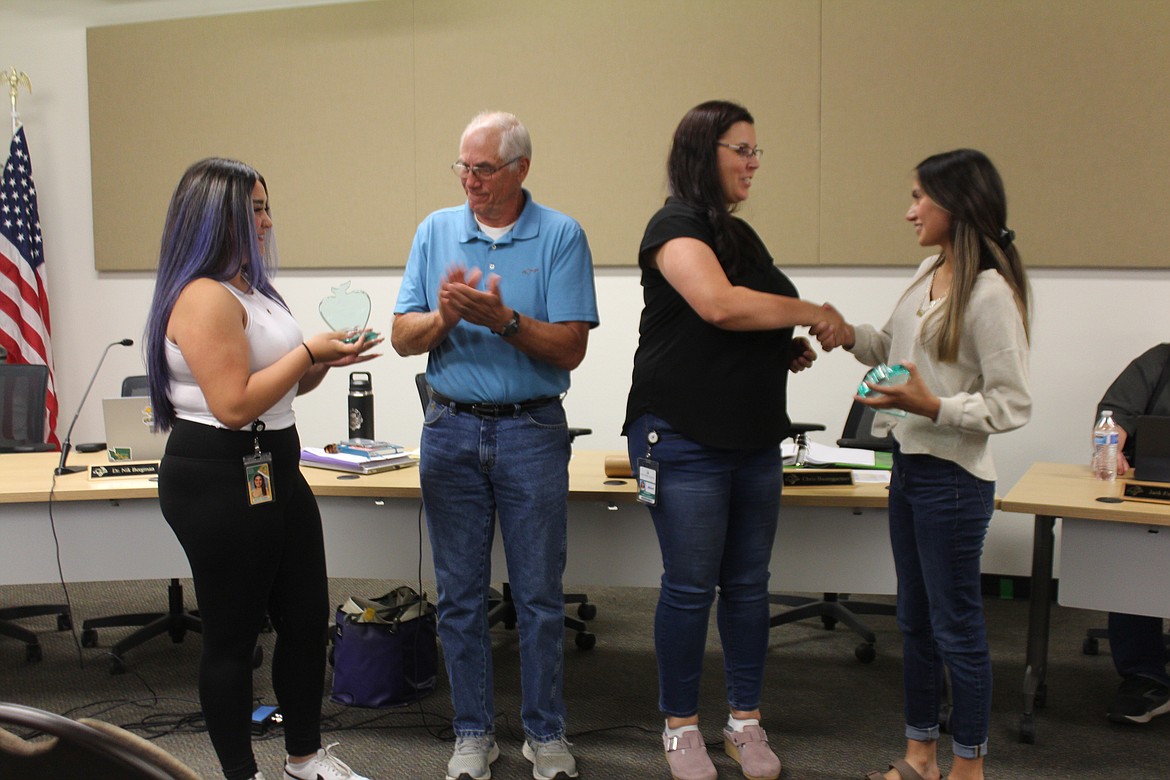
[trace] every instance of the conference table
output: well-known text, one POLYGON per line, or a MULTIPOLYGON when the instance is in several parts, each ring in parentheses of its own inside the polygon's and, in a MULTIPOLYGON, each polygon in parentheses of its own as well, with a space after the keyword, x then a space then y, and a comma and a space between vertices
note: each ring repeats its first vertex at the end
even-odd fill
MULTIPOLYGON (((65 582, 186 577, 190 572, 184 554, 159 512, 156 481, 144 477, 91 480, 86 472, 52 478, 57 453, 19 453, 0 457, 0 584, 57 582, 57 549, 65 582)), ((843 486, 786 487, 772 563, 772 589, 797 592, 891 594, 896 584, 885 519, 886 486, 869 483, 843 486)), ((415 580, 434 578, 416 467, 359 476, 306 466, 302 470, 317 498, 322 512, 329 576, 415 580)), ((570 466, 570 511, 565 586, 658 586, 661 569, 659 547, 647 509, 636 501, 635 480, 605 476, 604 458, 622 453, 575 450, 570 466)), ((71 465, 107 464, 105 453, 70 455, 71 465)), ((502 544, 494 544, 493 571, 498 580, 506 580, 502 544)))
POLYGON ((1053 597, 1053 562, 1055 550, 1055 519, 1062 518, 1060 550, 1061 560, 1059 603, 1065 606, 1159 616, 1170 616, 1170 504, 1124 499, 1124 487, 1134 481, 1121 478, 1113 483, 1094 480, 1087 465, 1035 463, 1001 500, 1001 510, 1035 515, 1027 645, 1019 739, 1029 744, 1035 741, 1034 709, 1045 703, 1050 614, 1053 597))

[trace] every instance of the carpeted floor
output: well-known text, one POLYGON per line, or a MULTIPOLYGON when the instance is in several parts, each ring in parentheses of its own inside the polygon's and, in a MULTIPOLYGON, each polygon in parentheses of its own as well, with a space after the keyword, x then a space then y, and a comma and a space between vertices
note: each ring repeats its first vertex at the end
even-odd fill
MULTIPOLYGON (((1037 711, 1036 745, 1021 744, 1017 739, 1027 612, 1026 601, 987 601, 996 686, 987 777, 1002 780, 1127 777, 1133 780, 1164 780, 1170 776, 1170 716, 1140 727, 1119 727, 1103 717, 1117 683, 1105 644, 1099 657, 1081 654, 1084 628, 1103 625, 1101 613, 1054 608, 1046 707, 1037 711)), ((855 637, 842 628, 826 632, 817 619, 773 630, 764 703, 765 725, 784 763, 783 779, 859 778, 902 754, 900 642, 891 617, 868 618, 878 635, 877 660, 865 665, 854 658, 855 637)), ((45 660, 26 664, 23 645, 0 637, 0 698, 74 716, 95 717, 137 730, 211 780, 221 776, 206 735, 200 731, 194 682, 200 639, 194 635, 177 645, 161 637, 127 654, 127 673, 112 676, 101 647, 78 650, 70 633, 57 633, 52 617, 22 621, 40 634, 45 660)), ((566 635, 565 682, 570 735, 583 779, 669 778, 661 752, 656 676, 651 631, 656 590, 604 587, 589 592, 597 608, 595 649, 581 652, 566 635)), ((418 705, 392 710, 362 710, 325 703, 327 742, 340 741, 339 754, 357 770, 378 780, 442 779, 450 748, 448 689, 443 680, 435 693, 418 705)), ((492 772, 497 780, 531 778, 531 767, 521 756, 516 632, 495 629, 497 731, 502 753, 492 772)), ((71 584, 70 590, 78 626, 85 617, 165 608, 165 581, 71 584)), ((716 743, 725 713, 720 657, 712 627, 701 717, 721 779, 740 778, 738 769, 716 743)), ((0 589, 0 603, 11 605, 59 600, 59 586, 6 586, 0 589)), ((331 584, 335 603, 350 595, 375 596, 399 582, 335 579, 331 584)), ((278 729, 254 743, 262 770, 277 779, 283 751, 278 729)), ((272 635, 264 635, 266 662, 255 674, 255 695, 265 703, 274 703, 269 678, 272 635)), ((108 646, 126 633, 127 629, 101 630, 100 644, 108 646)))

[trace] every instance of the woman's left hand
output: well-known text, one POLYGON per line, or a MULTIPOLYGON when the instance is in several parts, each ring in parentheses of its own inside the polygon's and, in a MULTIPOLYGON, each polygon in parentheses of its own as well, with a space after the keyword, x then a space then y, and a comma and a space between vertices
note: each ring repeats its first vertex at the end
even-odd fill
POLYGON ((790 364, 790 371, 793 373, 798 373, 812 366, 813 362, 817 359, 818 355, 812 348, 807 338, 801 337, 797 337, 792 340, 791 349, 792 358, 790 364))
POLYGON ((380 357, 383 353, 372 353, 368 351, 381 344, 385 340, 384 336, 378 335, 373 338, 367 338, 367 335, 373 333, 372 329, 366 328, 356 334, 356 340, 345 346, 357 349, 336 359, 323 364, 331 367, 343 367, 365 362, 380 357))
POLYGON ((899 409, 935 420, 938 415, 941 404, 940 399, 930 391, 913 363, 905 362, 901 364, 908 370, 910 377, 908 381, 900 385, 883 386, 867 383, 874 393, 866 398, 855 396, 855 400, 864 405, 879 409, 899 409))

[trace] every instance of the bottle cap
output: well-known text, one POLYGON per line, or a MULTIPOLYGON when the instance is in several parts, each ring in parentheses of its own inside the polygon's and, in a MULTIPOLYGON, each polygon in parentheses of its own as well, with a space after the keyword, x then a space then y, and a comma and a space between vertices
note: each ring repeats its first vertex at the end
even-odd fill
POLYGON ((369 372, 350 372, 349 388, 350 392, 368 392, 372 391, 372 381, 369 372))

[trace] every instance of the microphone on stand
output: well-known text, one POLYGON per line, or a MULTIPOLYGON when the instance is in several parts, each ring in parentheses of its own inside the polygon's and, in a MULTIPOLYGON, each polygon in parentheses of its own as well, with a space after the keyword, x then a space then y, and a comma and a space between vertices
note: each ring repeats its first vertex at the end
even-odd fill
POLYGON ((127 338, 107 345, 100 358, 71 422, 63 444, 59 463, 54 472, 58 476, 82 471, 85 467, 79 466, 65 466, 66 460, 71 448, 71 435, 80 413, 108 352, 112 346, 133 346, 133 340, 127 338))

